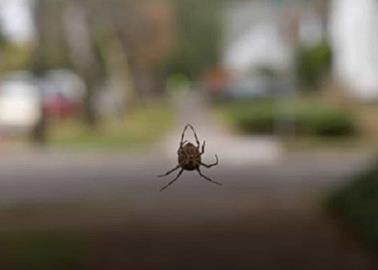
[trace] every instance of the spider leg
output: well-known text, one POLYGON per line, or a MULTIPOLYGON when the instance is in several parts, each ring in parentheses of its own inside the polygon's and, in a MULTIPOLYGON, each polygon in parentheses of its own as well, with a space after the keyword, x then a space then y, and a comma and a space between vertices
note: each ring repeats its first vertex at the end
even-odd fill
POLYGON ((180 147, 187 141, 184 141, 184 139, 185 133, 188 127, 188 125, 186 125, 183 130, 182 134, 181 135, 180 147))
POLYGON ((214 163, 210 164, 209 165, 201 162, 200 164, 205 167, 208 168, 210 168, 214 166, 218 165, 218 160, 219 162, 218 157, 219 156, 215 155, 216 159, 216 161, 214 163))
POLYGON ((160 175, 157 176, 159 177, 163 177, 168 175, 180 168, 180 165, 177 165, 176 167, 169 171, 164 174, 160 175))
POLYGON ((197 170, 200 176, 202 177, 208 181, 218 185, 222 185, 222 183, 217 182, 202 174, 199 168, 197 170))
POLYGON ((160 189, 160 191, 162 191, 168 187, 176 181, 180 176, 184 170, 185 169, 181 169, 180 171, 174 179, 165 186, 160 189))
POLYGON ((204 140, 203 142, 200 154, 202 154, 200 155, 204 154, 205 150, 205 146, 206 142, 204 140))
POLYGON ((192 125, 188 124, 187 126, 189 126, 193 132, 196 142, 198 150, 199 149, 200 145, 200 142, 196 133, 192 125))

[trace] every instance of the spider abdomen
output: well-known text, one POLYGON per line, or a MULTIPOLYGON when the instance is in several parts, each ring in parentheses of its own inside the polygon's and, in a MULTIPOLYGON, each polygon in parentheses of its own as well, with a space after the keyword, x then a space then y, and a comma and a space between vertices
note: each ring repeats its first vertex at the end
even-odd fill
POLYGON ((178 150, 178 162, 183 169, 191 171, 199 168, 201 161, 201 155, 199 151, 193 144, 189 143, 188 143, 178 150))
POLYGON ((196 160, 185 160, 179 165, 184 169, 190 171, 194 170, 198 168, 199 168, 199 162, 196 160))

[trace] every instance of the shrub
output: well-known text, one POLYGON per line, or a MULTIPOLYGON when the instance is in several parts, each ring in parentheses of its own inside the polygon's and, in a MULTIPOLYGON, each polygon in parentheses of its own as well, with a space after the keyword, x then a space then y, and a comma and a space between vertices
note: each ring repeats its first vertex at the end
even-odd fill
POLYGON ((235 124, 237 128, 247 133, 272 133, 274 129, 273 118, 274 120, 274 114, 272 105, 269 103, 263 102, 265 103, 253 103, 255 104, 246 103, 233 106, 230 111, 230 115, 231 121, 235 124))
POLYGON ((226 113, 231 122, 241 131, 247 133, 255 133, 270 134, 274 133, 275 122, 279 119, 286 119, 290 121, 294 124, 297 134, 302 135, 327 136, 344 136, 352 134, 356 129, 354 119, 351 114, 345 111, 323 105, 324 104, 309 102, 291 102, 288 106, 292 108, 291 112, 283 112, 277 109, 273 102, 269 101, 260 101, 256 102, 248 102, 236 103, 226 106, 226 113))
POLYGON ((296 107, 294 119, 295 119, 295 124, 298 134, 304 134, 322 136, 340 136, 352 134, 355 130, 355 122, 352 116, 348 113, 344 111, 338 109, 332 108, 322 105, 317 104, 313 104, 306 107, 302 106, 296 107))
POLYGON ((333 193, 327 201, 327 208, 343 220, 351 229, 357 233, 371 245, 375 248, 378 248, 378 160, 373 167, 368 171, 357 176, 347 185, 333 193))

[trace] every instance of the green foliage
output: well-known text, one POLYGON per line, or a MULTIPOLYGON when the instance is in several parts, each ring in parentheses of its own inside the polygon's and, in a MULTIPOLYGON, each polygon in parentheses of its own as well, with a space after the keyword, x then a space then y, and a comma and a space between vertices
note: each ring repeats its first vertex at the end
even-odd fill
POLYGON ((302 47, 298 48, 297 52, 295 66, 296 64, 296 72, 298 81, 304 89, 316 89, 319 85, 321 81, 324 77, 329 71, 332 64, 332 51, 330 46, 326 43, 321 43, 316 46, 312 47, 302 47))
POLYGON ((24 270, 50 270, 81 269, 86 251, 86 244, 85 240, 81 234, 72 232, 26 231, 15 231, 7 232, 5 231, 0 234, 0 239, 1 245, 0 249, 2 257, 0 265, 5 269, 24 270))
POLYGON ((224 114, 235 127, 245 133, 256 133, 271 134, 274 132, 275 122, 281 119, 282 120, 292 121, 298 135, 333 136, 343 136, 352 134, 356 130, 354 118, 348 112, 327 106, 320 103, 312 102, 291 102, 285 106, 291 110, 285 111, 279 110, 274 102, 270 101, 256 101, 254 102, 244 102, 229 104, 223 107, 224 114))
POLYGON ((0 49, 5 43, 6 45, 6 39, 3 33, 3 31, 2 33, 0 29, 0 49))
POLYGON ((350 183, 333 193, 328 199, 326 203, 327 208, 343 220, 352 230, 356 232, 374 248, 378 248, 378 160, 373 167, 368 171, 356 176, 350 183))
POLYGON ((12 44, 5 41, 0 45, 0 56, 1 60, 0 65, 0 72, 7 72, 11 71, 28 69, 30 65, 31 61, 31 55, 30 48, 25 47, 12 44))
POLYGON ((168 73, 182 73, 192 79, 196 79, 203 71, 216 65, 219 61, 220 53, 222 22, 221 14, 223 1, 217 0, 209 0, 205 1, 199 0, 172 0, 176 10, 177 26, 177 39, 176 50, 172 58, 168 61, 166 69, 168 73))

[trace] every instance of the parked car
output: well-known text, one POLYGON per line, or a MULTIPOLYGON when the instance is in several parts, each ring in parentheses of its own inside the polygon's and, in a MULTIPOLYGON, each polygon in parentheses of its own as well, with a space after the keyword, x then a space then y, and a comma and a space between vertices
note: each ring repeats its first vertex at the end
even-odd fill
POLYGON ((25 72, 18 72, 4 78, 0 83, 0 130, 2 133, 25 132, 30 130, 37 122, 41 116, 41 101, 37 85, 35 81, 31 75, 25 72))
POLYGON ((82 100, 84 95, 85 89, 84 83, 82 81, 76 74, 68 70, 60 69, 52 70, 47 73, 43 81, 41 81, 40 86, 43 91, 43 103, 44 109, 48 117, 57 118, 63 118, 71 116, 75 114, 81 110, 82 100))

